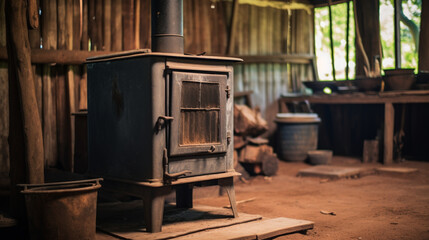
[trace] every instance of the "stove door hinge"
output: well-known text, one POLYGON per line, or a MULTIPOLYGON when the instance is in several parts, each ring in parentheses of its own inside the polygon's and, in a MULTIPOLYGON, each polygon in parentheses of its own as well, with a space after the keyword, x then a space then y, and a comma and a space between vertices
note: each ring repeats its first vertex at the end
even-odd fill
POLYGON ((229 85, 227 85, 225 90, 226 94, 226 97, 229 98, 230 98, 231 93, 231 89, 229 85))
POLYGON ((157 121, 156 123, 156 127, 157 133, 162 130, 163 126, 164 128, 168 122, 174 120, 174 117, 168 116, 159 116, 157 121))

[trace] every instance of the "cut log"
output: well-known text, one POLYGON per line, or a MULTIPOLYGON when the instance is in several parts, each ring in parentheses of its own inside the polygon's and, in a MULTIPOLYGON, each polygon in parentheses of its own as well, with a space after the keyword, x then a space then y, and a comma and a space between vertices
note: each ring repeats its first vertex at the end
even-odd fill
POLYGON ((268 130, 268 125, 266 121, 262 118, 259 112, 248 107, 244 105, 234 105, 234 130, 237 135, 246 136, 258 136, 268 130))
POLYGON ((277 154, 264 153, 261 158, 262 158, 262 171, 264 175, 268 176, 272 176, 276 174, 278 170, 278 161, 279 161, 276 155, 277 154))
POLYGON ((254 145, 265 145, 269 143, 268 139, 262 138, 260 137, 256 137, 258 138, 248 138, 248 142, 254 145))
POLYGON ((248 163, 262 163, 262 157, 266 154, 273 154, 273 148, 267 145, 256 146, 252 145, 247 145, 242 151, 241 153, 244 157, 241 159, 239 159, 243 162, 248 163))
POLYGON ((234 135, 234 149, 240 149, 244 147, 247 143, 247 142, 244 137, 240 136, 234 135))

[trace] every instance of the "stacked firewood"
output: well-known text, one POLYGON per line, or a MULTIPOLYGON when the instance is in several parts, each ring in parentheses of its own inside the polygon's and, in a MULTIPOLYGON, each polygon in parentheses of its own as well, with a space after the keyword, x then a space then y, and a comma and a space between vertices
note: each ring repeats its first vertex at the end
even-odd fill
POLYGON ((271 176, 276 174, 278 167, 278 160, 276 155, 273 151, 272 147, 268 145, 268 140, 260 137, 264 133, 268 130, 268 123, 262 118, 258 109, 252 109, 245 105, 234 105, 234 166, 236 170, 242 174, 243 178, 247 179, 249 174, 262 174, 267 176, 271 176))

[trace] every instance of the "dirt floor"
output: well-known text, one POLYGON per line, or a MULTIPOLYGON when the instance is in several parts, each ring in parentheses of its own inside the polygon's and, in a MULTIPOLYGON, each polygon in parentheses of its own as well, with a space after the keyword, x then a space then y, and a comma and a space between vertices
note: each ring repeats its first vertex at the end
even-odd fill
MULTIPOLYGON (((236 191, 237 201, 255 199, 238 205, 238 211, 253 214, 259 214, 266 218, 284 217, 308 220, 315 222, 315 228, 305 234, 299 233, 279 237, 276 239, 429 239, 429 163, 405 161, 391 166, 417 168, 418 172, 403 175, 393 174, 375 174, 353 179, 344 179, 329 181, 318 178, 296 177, 299 170, 311 166, 304 163, 292 163, 280 162, 278 175, 270 178, 259 176, 253 178, 247 183, 236 183, 236 191), (320 211, 335 212, 336 215, 324 215, 320 211)), ((332 164, 372 168, 383 166, 374 164, 361 164, 358 160, 347 158, 335 157, 332 164)), ((221 197, 197 199, 194 203, 220 207, 228 204, 227 196, 221 197)))
MULTIPOLYGON (((417 168, 418 172, 407 174, 379 174, 375 173, 358 178, 332 180, 310 177, 297 177, 298 170, 312 166, 304 163, 289 163, 280 161, 278 175, 271 177, 258 176, 251 178, 247 183, 239 182, 235 185, 237 202, 251 200, 237 205, 239 212, 261 215, 266 218, 284 217, 314 221, 314 229, 303 233, 298 233, 281 236, 275 239, 299 240, 304 239, 402 239, 429 239, 429 163, 407 161, 400 163, 393 164, 392 167, 402 167, 417 168), (320 212, 335 212, 335 215, 325 215, 320 212)), ((196 189, 194 204, 221 207, 229 204, 227 196, 220 196, 200 198, 196 189)), ((333 165, 362 167, 372 169, 384 166, 380 164, 361 164, 358 159, 339 157, 334 157, 333 165)), ((114 239, 99 232, 96 239, 114 239)))

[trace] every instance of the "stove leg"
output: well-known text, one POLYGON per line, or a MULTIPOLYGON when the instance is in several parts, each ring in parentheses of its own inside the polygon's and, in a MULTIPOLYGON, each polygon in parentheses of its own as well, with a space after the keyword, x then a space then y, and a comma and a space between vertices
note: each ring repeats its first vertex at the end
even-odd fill
POLYGON ((143 197, 144 205, 144 217, 146 225, 146 230, 153 233, 157 232, 161 232, 162 228, 163 215, 164 207, 165 196, 169 193, 169 189, 162 187, 160 188, 149 188, 144 190, 144 199, 143 197))
POLYGON ((219 179, 218 184, 226 190, 229 199, 233 214, 234 218, 236 218, 238 217, 238 213, 236 205, 235 192, 233 181, 233 180, 232 176, 231 178, 221 179, 219 179))
POLYGON ((176 206, 179 208, 193 208, 193 185, 191 184, 185 184, 181 185, 178 185, 176 188, 176 206))

